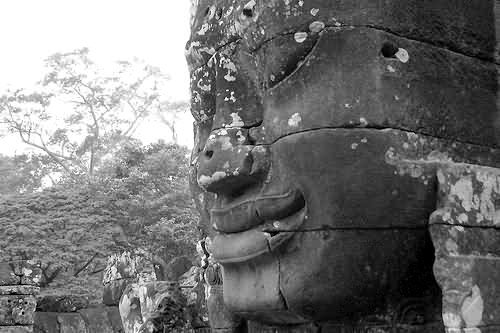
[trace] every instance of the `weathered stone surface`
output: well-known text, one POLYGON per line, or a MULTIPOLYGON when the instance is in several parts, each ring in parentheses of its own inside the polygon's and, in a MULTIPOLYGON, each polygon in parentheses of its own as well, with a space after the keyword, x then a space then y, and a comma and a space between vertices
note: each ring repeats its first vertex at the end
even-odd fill
POLYGON ((59 333, 87 333, 86 325, 83 319, 79 313, 58 313, 57 316, 57 321, 59 325, 59 333))
POLYGON ((107 311, 105 306, 101 306, 97 307, 84 309, 78 311, 82 317, 86 325, 88 333, 113 333, 113 327, 108 317, 107 311))
POLYGON ((112 306, 113 305, 118 305, 123 292, 128 284, 136 283, 136 279, 121 279, 119 280, 113 280, 106 283, 103 287, 103 304, 112 306))
POLYGON ((37 295, 40 291, 40 287, 29 285, 13 285, 11 286, 0 286, 0 295, 37 295))
POLYGON ((435 240, 439 240, 441 244, 436 247, 436 255, 466 256, 490 258, 492 259, 500 258, 500 229, 484 228, 476 228, 464 227, 460 225, 450 226, 452 225, 431 225, 430 230, 435 240))
POLYGON ((34 319, 34 333, 58 333, 59 331, 58 313, 52 312, 35 312, 34 319))
POLYGON ((298 69, 263 97, 265 130, 263 138, 257 137, 257 143, 270 143, 282 136, 302 130, 325 127, 352 127, 399 128, 418 133, 450 139, 461 140, 487 146, 500 146, 497 134, 499 124, 488 121, 497 114, 496 103, 497 86, 495 86, 497 69, 495 65, 457 55, 448 51, 395 37, 382 32, 369 29, 331 30, 321 36, 313 51, 298 69), (394 59, 381 56, 381 49, 384 43, 391 43, 397 48, 406 50, 411 60, 405 63, 394 59), (296 113, 298 122, 289 122, 296 113), (451 66, 442 66, 443 62, 455 64, 451 66), (349 81, 343 80, 348 75, 349 81), (363 53, 358 53, 362 47, 363 53))
MULTIPOLYGON (((271 326, 249 326, 250 333, 275 329, 287 332, 330 324, 320 332, 431 332, 454 328, 464 332, 494 326, 498 282, 492 282, 498 255, 498 179, 491 173, 466 175, 461 170, 456 179, 470 176, 472 190, 479 198, 455 196, 452 200, 443 195, 443 165, 457 163, 476 164, 496 168, 500 166, 500 115, 498 109, 498 37, 500 29, 500 7, 494 0, 444 0, 330 1, 194 0, 190 40, 187 45, 187 58, 191 69, 192 111, 197 124, 190 177, 192 191, 202 219, 202 228, 208 238, 203 268, 214 262, 222 264, 224 275, 224 300, 229 309, 246 319, 271 326), (486 272, 474 271, 454 260, 462 258, 475 261, 470 267, 480 267, 486 272), (463 219, 475 224, 456 223, 453 219, 463 219), (465 201, 471 202, 463 213, 465 201)), ((220 303, 209 304, 219 316, 220 303)), ((215 329, 228 330, 224 325, 211 324, 215 329)), ((451 178, 449 186, 461 190, 451 178)))
POLYGON ((4 263, 0 263, 0 284, 9 285, 15 284, 32 285, 36 285, 40 282, 41 276, 41 272, 40 263, 36 261, 30 260, 18 260, 4 263), (19 278, 19 283, 1 283, 2 279, 1 276, 12 276, 12 273, 19 278))
POLYGON ((33 324, 33 314, 35 310, 36 304, 35 297, 30 295, 0 295, 0 325, 28 325, 33 324))
POLYGON ((114 333, 124 333, 123 325, 121 319, 119 311, 119 308, 116 306, 107 306, 106 309, 108 316, 110 322, 114 333))
MULTIPOLYGON (((500 316, 500 287, 498 283, 498 274, 500 267, 500 260, 497 258, 485 258, 469 256, 442 256, 437 258, 434 267, 436 274, 436 278, 442 289, 443 295, 443 319, 446 326, 450 328, 471 328, 483 326, 499 326, 500 316)), ((438 240, 434 239, 435 244, 438 240)))
POLYGON ((88 297, 84 296, 74 295, 47 295, 42 297, 37 298, 37 311, 42 312, 75 312, 81 309, 88 307, 89 303, 88 297))
POLYGON ((12 263, 4 262, 0 264, 0 285, 15 285, 20 284, 21 279, 20 276, 16 275, 14 271, 14 268, 12 263))
POLYGON ((441 166, 437 172, 439 185, 440 208, 435 212, 431 218, 430 223, 437 224, 449 224, 462 226, 499 228, 500 224, 500 169, 496 168, 490 168, 476 165, 449 163, 441 166))
POLYGON ((106 284, 112 281, 129 278, 136 278, 138 273, 137 268, 138 264, 137 262, 138 258, 134 256, 129 252, 122 252, 124 253, 111 255, 108 259, 106 268, 103 279, 103 283, 106 284))
POLYGON ((208 288, 207 302, 209 322, 213 330, 214 329, 232 329, 236 331, 242 324, 241 318, 239 318, 235 315, 233 313, 229 312, 226 304, 224 304, 223 291, 222 285, 213 285, 208 288))
POLYGON ((497 169, 474 165, 447 163, 438 169, 438 183, 439 205, 430 218, 430 230, 436 253, 434 268, 436 278, 442 289, 443 295, 443 319, 447 328, 458 330, 479 328, 483 332, 483 326, 493 327, 500 324, 500 284, 498 278, 500 274, 500 218, 500 171, 497 169))
POLYGON ((185 298, 181 291, 178 282, 168 281, 152 281, 154 282, 141 283, 129 285, 124 292, 121 299, 119 308, 125 333, 132 333, 143 325, 149 325, 159 330, 165 330, 175 332, 185 329, 187 322, 187 303, 185 298))
POLYGON ((31 326, 0 326, 0 333, 33 333, 33 327, 31 326))
POLYGON ((407 38, 421 40, 468 54, 492 59, 496 56, 495 16, 499 16, 494 1, 483 1, 479 0, 469 1, 462 0, 451 3, 445 0, 433 1, 394 0, 374 3, 368 0, 358 1, 338 1, 333 4, 327 0, 301 1, 257 1, 253 2, 243 1, 234 2, 230 0, 214 2, 215 1, 199 1, 192 18, 192 34, 188 44, 189 54, 188 61, 194 68, 206 62, 215 50, 231 41, 241 38, 254 48, 287 31, 310 33, 309 24, 315 21, 323 22, 327 26, 369 26, 388 31, 392 31, 407 38), (477 23, 477 16, 484 19, 481 23, 477 23), (244 4, 249 4, 247 9, 244 4))

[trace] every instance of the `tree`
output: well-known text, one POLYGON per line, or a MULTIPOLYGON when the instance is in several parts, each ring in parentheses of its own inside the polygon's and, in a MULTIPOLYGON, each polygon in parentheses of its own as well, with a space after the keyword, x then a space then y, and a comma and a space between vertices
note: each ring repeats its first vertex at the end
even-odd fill
POLYGON ((144 249, 150 253, 160 257, 167 262, 174 257, 180 255, 195 255, 194 245, 198 238, 198 231, 196 227, 198 216, 193 206, 188 187, 188 151, 185 147, 160 141, 145 147, 132 143, 123 147, 100 171, 100 180, 103 196, 112 200, 118 211, 127 211, 128 219, 128 225, 124 226, 130 246, 144 249))
POLYGON ((54 163, 64 176, 77 179, 92 177, 101 160, 115 149, 123 142, 131 138, 139 123, 153 111, 158 112, 170 104, 161 93, 168 78, 159 69, 136 60, 132 62, 125 61, 117 62, 115 69, 108 73, 98 67, 90 58, 88 49, 84 48, 68 53, 56 53, 48 58, 45 62, 47 73, 33 92, 23 89, 8 91, 0 98, 0 110, 3 123, 7 125, 9 131, 18 135, 23 142, 47 155, 54 163))
POLYGON ((157 105, 156 115, 164 125, 168 127, 171 133, 171 138, 173 143, 178 143, 178 140, 176 128, 176 124, 179 119, 179 115, 186 112, 189 108, 189 103, 184 101, 178 102, 170 102, 166 101, 157 105))
POLYGON ((45 177, 50 177, 51 163, 50 159, 43 155, 31 154, 20 154, 22 155, 8 156, 0 155, 0 194, 29 193, 36 191, 42 187, 42 182, 45 177))
POLYGON ((187 189, 187 148, 162 142, 143 147, 134 140, 124 143, 110 159, 106 159, 96 172, 94 182, 62 184, 33 193, 15 194, 0 196, 0 260, 10 260, 14 258, 34 258, 42 261, 42 293, 62 293, 85 294, 97 300, 101 293, 101 274, 107 257, 114 253, 134 249, 141 249, 166 261, 183 254, 193 258, 195 254, 195 242, 198 237, 196 225, 197 217, 187 189))

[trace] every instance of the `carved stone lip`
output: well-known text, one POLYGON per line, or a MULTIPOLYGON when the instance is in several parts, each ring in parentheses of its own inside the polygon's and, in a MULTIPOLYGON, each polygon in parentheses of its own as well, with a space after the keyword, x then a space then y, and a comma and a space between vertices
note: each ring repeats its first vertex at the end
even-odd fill
POLYGON ((212 224, 215 230, 224 233, 240 233, 251 229, 270 221, 280 220, 294 214, 300 210, 305 206, 304 198, 301 192, 297 189, 290 189, 284 193, 280 194, 254 195, 249 198, 244 198, 229 205, 223 206, 219 208, 213 208, 210 212, 212 224))
POLYGON ((289 216, 280 220, 268 221, 252 229, 237 233, 220 233, 214 237, 210 249, 214 259, 221 264, 233 264, 242 263, 248 261, 266 253, 270 253, 298 232, 300 227, 307 218, 307 209, 304 205, 300 210, 289 216))

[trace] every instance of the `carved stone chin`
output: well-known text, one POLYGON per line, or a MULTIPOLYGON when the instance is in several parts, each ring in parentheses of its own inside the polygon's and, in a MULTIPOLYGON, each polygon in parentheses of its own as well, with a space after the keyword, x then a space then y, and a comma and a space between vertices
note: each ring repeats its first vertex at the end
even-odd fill
MULTIPOLYGON (((473 218, 469 209, 443 222, 452 196, 472 194, 470 208, 477 204, 473 192, 460 192, 467 184, 458 182, 453 193, 447 180, 450 166, 462 163, 493 168, 500 167, 500 114, 497 109, 498 90, 495 5, 490 0, 427 1, 405 0, 372 1, 286 0, 201 0, 194 2, 191 37, 187 45, 187 59, 191 69, 192 112, 196 122, 191 178, 191 189, 202 218, 200 225, 208 238, 204 265, 213 259, 222 266, 223 296, 213 293, 213 313, 232 314, 212 318, 212 327, 225 333, 244 326, 251 332, 292 332, 288 325, 298 325, 295 332, 305 332, 379 329, 383 332, 444 332, 444 328, 457 329, 500 325, 500 304, 485 300, 486 293, 493 299, 500 299, 500 285, 468 267, 480 261, 467 257, 480 255, 490 278, 498 269, 497 225, 476 231, 462 222, 465 233, 455 231, 455 224, 473 218), (460 293, 448 288, 453 284, 461 284, 460 293), (480 243, 478 250, 469 244, 473 238, 480 243), (466 261, 449 257, 467 255, 466 261), (453 232, 454 242, 445 237, 453 232)), ((496 196, 498 185, 491 177, 482 182, 491 191, 483 197, 492 221, 500 217, 500 200, 496 196)))

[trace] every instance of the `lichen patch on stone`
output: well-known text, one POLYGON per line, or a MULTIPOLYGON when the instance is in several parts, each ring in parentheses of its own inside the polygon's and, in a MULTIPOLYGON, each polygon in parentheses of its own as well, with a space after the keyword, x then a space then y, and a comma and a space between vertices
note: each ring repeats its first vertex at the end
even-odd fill
POLYGON ((301 117, 299 113, 294 113, 288 120, 288 125, 291 127, 298 127, 301 121, 302 121, 301 117))

